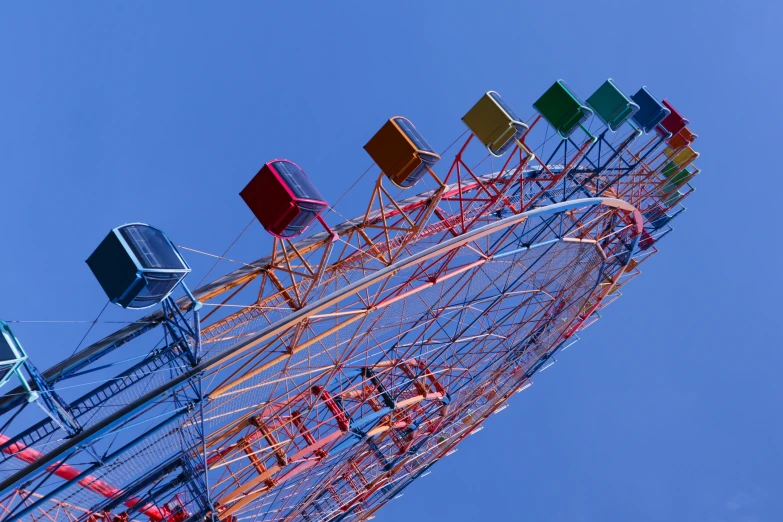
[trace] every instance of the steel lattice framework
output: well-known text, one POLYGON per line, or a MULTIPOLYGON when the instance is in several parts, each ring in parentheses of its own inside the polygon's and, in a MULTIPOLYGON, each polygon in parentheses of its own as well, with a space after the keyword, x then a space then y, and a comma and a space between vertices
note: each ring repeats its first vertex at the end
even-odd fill
POLYGON ((211 520, 303 521, 366 520, 506 404, 510 396, 528 386, 533 375, 598 316, 598 311, 620 295, 618 289, 639 273, 638 265, 657 251, 655 243, 672 228, 650 224, 649 213, 663 209, 676 216, 694 174, 680 183, 677 201, 660 188, 668 180, 662 171, 674 152, 662 150, 668 136, 597 129, 580 140, 556 138, 539 116, 529 120, 529 130, 500 166, 491 164, 468 135, 442 177, 433 172, 427 190, 416 196, 400 199, 378 176, 364 215, 296 242, 275 238, 271 254, 193 291, 201 309, 190 298, 168 299, 160 310, 90 346, 40 375, 50 392, 90 371, 111 372, 98 362, 122 346, 128 362, 88 392, 67 402, 72 429, 50 416, 31 426, 17 425, 17 414, 27 407, 21 387, 0 399, 3 424, 0 439, 0 520, 211 520))

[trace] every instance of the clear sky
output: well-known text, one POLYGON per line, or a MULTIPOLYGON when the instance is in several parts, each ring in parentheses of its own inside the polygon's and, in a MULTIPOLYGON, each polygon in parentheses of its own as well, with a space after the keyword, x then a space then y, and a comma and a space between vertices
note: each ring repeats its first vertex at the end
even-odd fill
MULTIPOLYGON (((377 520, 582 522, 670 521, 741 522, 783 520, 782 341, 780 263, 781 217, 777 182, 780 178, 783 5, 776 1, 597 1, 495 2, 188 2, 4 3, 0 8, 0 190, 3 205, 0 256, 0 318, 19 320, 92 320, 106 300, 83 261, 112 226, 140 220, 162 227, 180 245, 220 254, 252 217, 237 194, 265 160, 287 156, 303 166, 330 202, 337 199, 371 163, 361 147, 387 117, 408 115, 439 151, 463 131, 459 117, 485 90, 496 90, 527 119, 533 102, 555 79, 562 78, 585 97, 609 76, 631 93, 642 85, 671 100, 692 122, 702 171, 685 212, 644 272, 584 335, 503 412, 380 513, 377 520)), ((34 361, 43 368, 68 355, 86 332, 86 324, 19 324, 15 328, 34 361)), ((266 253, 270 243, 257 224, 231 254, 248 262, 266 253)), ((355 191, 338 206, 345 215, 357 214, 368 196, 355 191)), ((189 254, 197 270, 212 263, 189 254)))

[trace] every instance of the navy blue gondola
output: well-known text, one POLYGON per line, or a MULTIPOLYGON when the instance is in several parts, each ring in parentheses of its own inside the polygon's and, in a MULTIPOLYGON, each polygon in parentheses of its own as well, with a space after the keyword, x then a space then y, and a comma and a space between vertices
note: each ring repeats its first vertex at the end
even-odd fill
POLYGON ((645 133, 650 133, 669 115, 671 111, 659 101, 648 91, 646 87, 643 87, 636 93, 630 97, 639 107, 639 108, 632 118, 637 125, 643 129, 645 133))
POLYGON ((111 231, 86 261, 90 268, 111 302, 124 308, 137 309, 148 308, 165 300, 191 270, 175 246, 162 231, 145 224, 135 223, 117 227, 111 231))

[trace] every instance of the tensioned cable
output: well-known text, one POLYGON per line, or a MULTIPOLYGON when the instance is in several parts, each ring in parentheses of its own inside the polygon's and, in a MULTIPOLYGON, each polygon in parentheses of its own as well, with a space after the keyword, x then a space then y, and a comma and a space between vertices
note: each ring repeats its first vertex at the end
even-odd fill
MULTIPOLYGON (((244 262, 225 257, 225 255, 221 256, 214 254, 191 248, 180 245, 178 245, 178 248, 200 254, 210 257, 219 259, 213 266, 213 268, 222 260, 228 261, 252 268, 261 268, 256 265, 249 264, 244 262)), ((206 276, 197 284, 200 286, 206 276)))
POLYGON ((439 154, 442 156, 456 144, 468 131, 467 129, 459 136, 447 147, 439 154))
POLYGON ((331 211, 335 209, 333 207, 337 205, 364 177, 373 167, 376 163, 372 163, 365 171, 338 199, 333 205, 329 205, 329 210, 322 216, 325 217, 331 211))
MULTIPOLYGON (((334 208, 339 204, 339 203, 356 185, 372 168, 375 164, 373 163, 341 196, 333 205, 329 205, 329 210, 324 215, 324 216, 333 211, 346 222, 351 221, 334 208)), ((439 154, 441 156, 445 155, 455 144, 461 140, 468 131, 467 129, 461 134, 439 154)), ((397 197, 401 192, 403 191, 397 191, 397 197)), ((344 241, 344 243, 349 244, 344 241)))
POLYGON ((80 341, 74 349, 69 357, 65 361, 65 363, 60 370, 55 378, 49 382, 54 382, 58 380, 61 376, 68 363, 73 357, 77 352, 87 337, 106 309, 110 301, 107 300, 104 306, 96 318, 92 323, 80 341))
MULTIPOLYGON (((329 210, 324 214, 324 218, 330 211, 335 211, 341 217, 347 221, 345 217, 339 214, 334 207, 336 207, 339 203, 364 177, 373 167, 376 163, 372 163, 367 169, 346 191, 342 194, 334 204, 329 206, 329 210)), ((465 130, 462 134, 455 139, 452 143, 443 150, 440 154, 442 156, 456 144, 469 130, 465 130)))
POLYGON ((255 218, 253 218, 238 236, 234 240, 227 248, 224 252, 222 256, 214 256, 219 258, 218 259, 202 278, 196 286, 196 288, 200 287, 203 282, 209 275, 215 269, 219 263, 231 249, 236 243, 244 234, 249 228, 255 220, 255 218))

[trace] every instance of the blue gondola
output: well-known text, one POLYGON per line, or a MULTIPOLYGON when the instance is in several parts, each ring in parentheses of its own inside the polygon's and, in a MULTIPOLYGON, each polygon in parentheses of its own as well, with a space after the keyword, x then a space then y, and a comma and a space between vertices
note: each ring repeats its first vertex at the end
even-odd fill
POLYGON ((637 125, 643 129, 646 134, 652 132, 660 122, 669 115, 670 111, 648 91, 646 87, 642 87, 638 92, 630 97, 639 107, 638 111, 631 117, 637 125))
POLYGON ((137 309, 147 308, 165 300, 191 270, 175 246, 162 231, 145 224, 135 223, 121 226, 112 230, 86 261, 111 302, 124 308, 137 309))

